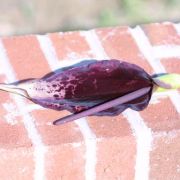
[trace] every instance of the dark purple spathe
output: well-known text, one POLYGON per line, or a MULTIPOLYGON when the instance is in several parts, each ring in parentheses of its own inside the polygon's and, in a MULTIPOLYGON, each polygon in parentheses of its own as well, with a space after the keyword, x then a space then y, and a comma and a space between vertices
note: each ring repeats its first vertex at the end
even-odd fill
POLYGON ((148 87, 149 91, 144 95, 133 100, 107 109, 90 115, 102 116, 106 115, 111 116, 117 115, 123 111, 127 108, 139 111, 144 109, 148 104, 151 97, 153 86, 154 84, 151 76, 147 74, 144 70, 136 65, 121 61, 117 60, 104 60, 100 61, 92 60, 90 61, 84 61, 75 65, 60 69, 55 73, 50 74, 41 79, 35 80, 34 83, 36 88, 35 89, 38 93, 35 93, 36 95, 29 94, 31 100, 36 103, 44 107, 53 109, 58 110, 63 110, 65 109, 73 113, 78 113, 109 101, 128 94, 134 91, 144 88, 148 87), (41 97, 37 94, 41 92, 41 97))

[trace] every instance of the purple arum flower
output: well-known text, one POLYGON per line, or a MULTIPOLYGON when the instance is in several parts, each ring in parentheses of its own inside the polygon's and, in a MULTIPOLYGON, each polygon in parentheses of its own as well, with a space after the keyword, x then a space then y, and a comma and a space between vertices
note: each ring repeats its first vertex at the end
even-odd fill
POLYGON ((46 108, 50 108, 56 110, 67 110, 74 114, 55 121, 54 124, 60 124, 86 116, 116 116, 128 108, 138 111, 142 110, 147 107, 151 97, 154 86, 158 85, 166 87, 166 85, 158 81, 155 82, 150 75, 146 73, 143 69, 136 65, 117 60, 104 60, 100 61, 93 60, 83 61, 77 64, 63 68, 55 72, 49 74, 40 79, 36 79, 24 81, 17 84, 11 84, 9 85, 1 84, 0 89, 22 95, 34 102, 46 108))

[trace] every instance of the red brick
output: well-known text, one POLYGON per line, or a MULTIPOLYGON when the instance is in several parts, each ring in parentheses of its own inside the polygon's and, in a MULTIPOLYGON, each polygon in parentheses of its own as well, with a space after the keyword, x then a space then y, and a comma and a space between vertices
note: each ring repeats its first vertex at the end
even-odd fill
POLYGON ((47 73, 51 72, 50 71, 48 64, 45 60, 44 56, 40 50, 40 48, 37 40, 35 36, 21 36, 23 37, 4 38, 3 41, 4 45, 7 50, 7 53, 11 63, 12 64, 17 76, 16 76, 19 80, 23 79, 34 78, 39 78, 47 73))
POLYGON ((103 47, 108 56, 112 59, 117 59, 122 60, 139 65, 140 66, 146 70, 147 72, 152 73, 153 71, 152 69, 141 52, 140 51, 135 41, 129 31, 127 27, 116 27, 118 28, 114 28, 98 29, 96 32, 99 37, 103 47))
POLYGON ((82 36, 81 36, 80 32, 71 32, 67 33, 54 33, 49 35, 49 36, 51 39, 56 50, 58 58, 61 60, 68 60, 77 59, 81 59, 89 57, 90 59, 93 57, 90 51, 89 46, 84 37, 82 36))
POLYGON ((10 93, 4 91, 0 91, 0 113, 1 115, 0 120, 0 124, 3 123, 3 124, 5 123, 16 124, 20 124, 22 123, 22 119, 20 114, 13 99, 12 100, 12 96, 10 96, 10 93), (5 106, 9 106, 7 107, 5 109, 5 106))
POLYGON ((84 180, 85 178, 85 164, 84 154, 85 152, 83 144, 79 146, 74 146, 71 144, 66 144, 68 145, 54 146, 48 148, 48 153, 46 156, 46 175, 47 179, 55 180, 60 179, 67 180, 71 180, 75 179, 80 180, 84 180))
POLYGON ((8 179, 15 180, 24 180, 22 179, 30 180, 34 179, 34 166, 33 153, 32 149, 23 148, 13 149, 13 148, 9 150, 5 149, 1 149, 0 152, 1 153, 0 160, 0 168, 1 166, 0 175, 1 179, 6 180, 10 180, 8 179))
POLYGON ((97 159, 98 159, 96 167, 97 180, 124 179, 124 180, 129 179, 134 179, 135 169, 134 170, 135 164, 136 145, 134 137, 132 136, 125 136, 127 137, 115 138, 107 138, 97 143, 97 150, 98 148, 97 155, 97 159))
MULTIPOLYGON (((13 100, 10 98, 9 93, 2 91, 0 91, 0 133, 0 147, 3 148, 8 148, 8 149, 20 147, 27 147, 31 146, 31 143, 27 135, 27 132, 22 122, 22 118, 20 114, 19 115, 14 112, 14 114, 10 108, 8 112, 4 107, 4 103, 9 103, 13 106, 16 107, 16 106, 13 100), (9 120, 11 117, 13 122, 14 120, 14 125, 10 124, 7 121, 6 116, 9 116, 9 120), (11 116, 10 114, 11 112, 11 116)), ((6 78, 1 76, 0 78, 1 82, 4 82, 5 79, 6 78)))
POLYGON ((121 115, 117 116, 111 117, 106 116, 102 117, 93 116, 91 117, 87 117, 90 128, 92 128, 94 133, 95 133, 97 138, 101 138, 118 137, 131 136, 131 130, 129 125, 126 119, 121 115))
POLYGON ((0 144, 1 148, 8 148, 8 149, 20 147, 30 147, 31 145, 31 143, 27 135, 27 132, 23 125, 10 125, 6 123, 1 123, 0 128, 0 144))
MULTIPOLYGON (((5 110, 3 104, 7 102, 9 99, 10 98, 8 93, 4 91, 0 91, 0 116, 1 114, 0 119, 0 124, 6 122, 5 118, 3 117, 7 114, 6 110, 6 108, 5 110)), ((3 83, 4 83, 6 79, 4 75, 0 75, 0 82, 3 83)))
POLYGON ((154 137, 153 148, 150 155, 150 179, 159 180, 163 179, 164 180, 171 180, 169 179, 175 180, 179 180, 180 178, 180 150, 179 152, 180 146, 180 135, 179 131, 171 131, 173 132, 169 132, 169 134, 164 134, 164 135, 160 133, 159 135, 155 135, 154 137))
MULTIPOLYGON (((38 125, 38 129, 43 139, 43 142, 48 145, 62 144, 65 143, 78 142, 82 140, 82 136, 80 132, 75 123, 71 122, 60 126, 48 125, 38 125)), ((59 112, 59 116, 55 116, 55 114, 48 111, 40 111, 42 112, 37 112, 36 117, 39 120, 37 121, 42 121, 43 119, 46 123, 46 118, 48 118, 48 121, 52 123, 52 121, 57 119, 61 117, 63 113, 64 112, 59 112)))
POLYGON ((152 128, 153 131, 171 131, 180 128, 180 115, 176 110, 169 98, 162 98, 164 99, 159 99, 159 102, 155 104, 149 104, 149 106, 144 110, 140 113, 143 118, 147 124, 148 127, 152 128))
POLYGON ((153 23, 155 24, 150 24, 143 26, 145 32, 149 38, 151 44, 155 46, 156 45, 173 44, 180 45, 180 37, 177 33, 172 23, 153 23))
POLYGON ((180 58, 169 58, 165 59, 161 59, 161 62, 162 64, 165 68, 168 73, 180 73, 180 58))
POLYGON ((41 108, 41 111, 40 109, 38 110, 33 110, 31 114, 37 118, 37 125, 39 126, 46 125, 50 126, 48 125, 52 125, 52 122, 55 120, 65 116, 69 115, 69 112, 65 111, 66 110, 62 111, 58 111, 46 108, 41 108))
POLYGON ((8 93, 3 91, 0 91, 0 115, 1 113, 0 120, 0 124, 6 122, 6 120, 4 116, 7 115, 8 112, 6 110, 3 105, 3 104, 8 102, 9 100, 10 102, 9 98, 10 98, 8 93))

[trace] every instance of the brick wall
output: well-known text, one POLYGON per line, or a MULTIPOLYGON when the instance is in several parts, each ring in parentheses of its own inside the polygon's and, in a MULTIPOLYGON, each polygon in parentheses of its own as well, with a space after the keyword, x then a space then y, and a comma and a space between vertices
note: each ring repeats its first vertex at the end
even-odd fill
MULTIPOLYGON (((58 126, 52 126, 52 121, 69 114, 66 110, 60 112, 42 108, 19 96, 10 94, 4 92, 0 92, 0 178, 4 180, 12 180, 31 179, 40 180, 49 179, 54 180, 58 179, 67 180, 111 180, 146 180, 150 179, 157 180, 180 180, 180 174, 180 91, 173 91, 164 93, 154 93, 149 106, 142 112, 127 110, 119 116, 113 117, 89 117, 83 118, 77 121, 58 126)), ((35 35, 1 38, 0 45, 0 78, 1 82, 9 83, 28 78, 39 78, 51 71, 77 62, 83 59, 108 59, 112 58, 124 60, 138 65, 145 69, 150 74, 156 73, 173 72, 180 73, 180 24, 164 23, 159 23, 134 27, 133 29, 128 27, 118 27, 75 32, 58 33, 54 33, 41 36, 35 35)))

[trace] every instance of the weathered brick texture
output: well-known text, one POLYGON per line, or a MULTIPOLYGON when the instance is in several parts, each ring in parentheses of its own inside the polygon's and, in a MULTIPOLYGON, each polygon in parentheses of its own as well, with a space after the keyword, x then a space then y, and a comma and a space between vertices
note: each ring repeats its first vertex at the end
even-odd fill
MULTIPOLYGON (((70 114, 66 111, 58 112, 53 110, 45 109, 37 105, 16 95, 12 95, 0 91, 0 150, 1 154, 0 159, 0 176, 2 180, 33 179, 40 180, 49 179, 54 180, 58 179, 67 180, 103 180, 139 180, 140 178, 144 180, 179 180, 180 178, 180 130, 180 95, 178 91, 158 95, 154 94, 150 105, 143 112, 139 112, 128 111, 116 117, 87 117, 80 120, 59 126, 54 126, 50 123, 54 120, 70 114)), ((10 82, 30 78, 39 78, 53 70, 83 59, 91 59, 95 58, 102 59, 118 59, 127 61, 139 65, 151 74, 156 73, 158 69, 172 73, 180 73, 180 39, 179 24, 165 23, 159 23, 140 26, 134 29, 127 27, 104 28, 87 31, 60 33, 56 33, 40 36, 33 35, 27 36, 1 38, 0 45, 0 82, 10 82), (153 61, 149 59, 144 49, 148 41, 149 45, 146 50, 151 50, 153 61), (139 37, 144 37, 145 41, 139 37)))

